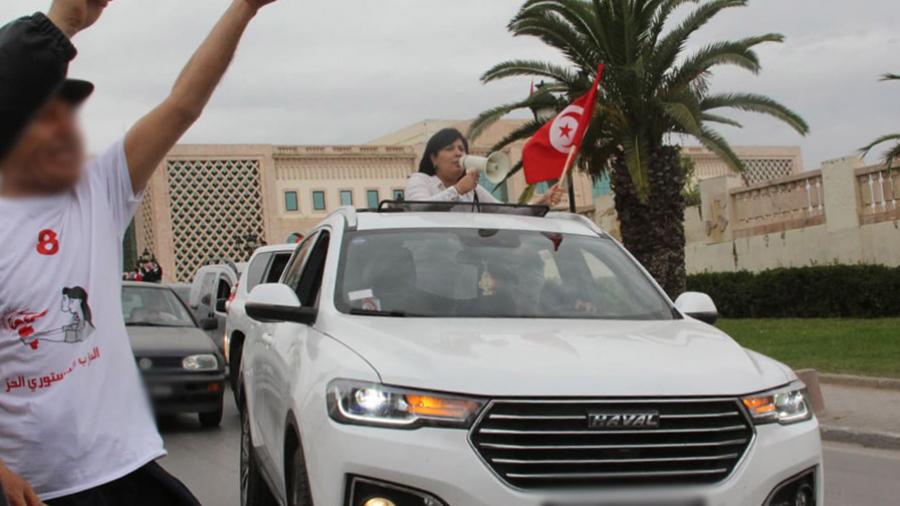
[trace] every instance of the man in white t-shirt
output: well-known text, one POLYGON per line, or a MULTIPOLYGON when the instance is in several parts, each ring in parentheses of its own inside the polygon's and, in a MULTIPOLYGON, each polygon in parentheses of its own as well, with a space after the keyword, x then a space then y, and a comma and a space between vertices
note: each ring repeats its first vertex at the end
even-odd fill
MULTIPOLYGON (((86 165, 82 137, 76 118, 77 108, 94 88, 88 82, 68 80, 42 84, 53 93, 36 112, 20 114, 23 131, 3 123, 3 133, 16 131, 12 139, 4 139, 0 162, 0 489, 12 506, 109 504, 140 505, 197 504, 185 487, 154 463, 166 453, 143 392, 121 312, 122 237, 138 206, 144 186, 171 147, 198 118, 231 61, 244 30, 260 8, 274 0, 234 0, 179 76, 169 96, 128 131, 124 138, 86 165)), ((55 0, 47 16, 38 14, 3 32, 25 34, 0 41, 17 43, 20 54, 49 42, 51 49, 71 59, 75 52, 68 39, 97 20, 109 0, 55 0)), ((34 77, 31 66, 42 64, 47 54, 35 55, 31 65, 0 69, 3 97, 17 96, 14 80, 34 77)), ((57 78, 64 74, 67 61, 57 62, 57 78)), ((2 110, 19 107, 19 101, 8 100, 2 110)), ((9 57, 9 47, 0 44, 0 56, 9 57)))

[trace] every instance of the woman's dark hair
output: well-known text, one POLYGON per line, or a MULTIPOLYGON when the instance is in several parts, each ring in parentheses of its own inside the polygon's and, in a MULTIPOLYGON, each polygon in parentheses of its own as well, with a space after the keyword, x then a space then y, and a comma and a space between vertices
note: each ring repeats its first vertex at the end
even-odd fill
POLYGON ((74 287, 63 287, 62 294, 67 297, 67 298, 80 301, 80 307, 85 320, 92 325, 92 313, 88 301, 88 295, 85 289, 79 286, 74 287))
POLYGON ((431 137, 426 146, 425 151, 419 165, 419 171, 433 177, 436 173, 435 168, 433 163, 431 157, 458 140, 462 141, 466 152, 468 153, 469 149, 468 141, 460 131, 454 128, 446 128, 439 131, 431 137))

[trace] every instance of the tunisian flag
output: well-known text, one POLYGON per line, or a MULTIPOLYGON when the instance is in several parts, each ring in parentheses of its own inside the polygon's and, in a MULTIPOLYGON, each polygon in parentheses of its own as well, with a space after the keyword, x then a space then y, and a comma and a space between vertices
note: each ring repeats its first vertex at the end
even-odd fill
POLYGON ((580 149, 586 130, 589 125, 595 108, 597 95, 604 67, 601 63, 598 68, 595 80, 589 92, 576 100, 545 125, 528 141, 523 149, 523 165, 526 181, 530 184, 561 178, 567 167, 567 162, 571 163, 580 149))

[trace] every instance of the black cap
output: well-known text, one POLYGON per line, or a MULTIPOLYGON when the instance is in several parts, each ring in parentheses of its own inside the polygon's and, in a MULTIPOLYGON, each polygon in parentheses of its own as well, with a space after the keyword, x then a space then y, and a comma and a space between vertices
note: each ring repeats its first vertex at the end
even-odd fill
POLYGON ((63 83, 59 89, 57 96, 76 106, 81 104, 85 100, 94 92, 94 85, 87 81, 67 78, 63 83))

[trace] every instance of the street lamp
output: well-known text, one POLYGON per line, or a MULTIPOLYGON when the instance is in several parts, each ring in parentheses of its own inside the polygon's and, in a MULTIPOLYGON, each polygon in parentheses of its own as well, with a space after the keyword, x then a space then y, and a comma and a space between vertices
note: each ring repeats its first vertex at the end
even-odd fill
MULTIPOLYGON (((556 100, 548 93, 532 104, 530 108, 536 121, 545 123, 555 117, 557 113, 556 100)), ((576 209, 575 195, 573 181, 572 172, 570 169, 566 175, 566 183, 568 192, 569 208, 570 212, 575 213, 576 209)), ((538 95, 541 90, 546 84, 542 80, 536 87, 538 95)))

